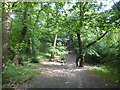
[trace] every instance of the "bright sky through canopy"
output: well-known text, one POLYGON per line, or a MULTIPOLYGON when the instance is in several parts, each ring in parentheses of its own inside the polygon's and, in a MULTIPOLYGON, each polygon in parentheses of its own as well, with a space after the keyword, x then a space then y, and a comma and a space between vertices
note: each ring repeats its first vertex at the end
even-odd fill
POLYGON ((107 6, 103 7, 102 11, 108 10, 112 8, 110 7, 114 5, 114 1, 115 3, 119 1, 120 0, 98 0, 99 4, 101 2, 105 5, 107 6))
MULTIPOLYGON (((103 11, 111 9, 111 5, 112 7, 114 5, 114 1, 115 3, 119 1, 120 0, 97 0, 97 2, 99 5, 102 1, 103 5, 107 5, 103 7, 101 11, 103 11)), ((74 5, 77 1, 76 0, 72 0, 71 3, 74 3, 70 5, 66 4, 64 7, 65 10, 68 9, 72 8, 72 5, 74 5)), ((90 0, 88 0, 88 1, 89 1, 90 0)))

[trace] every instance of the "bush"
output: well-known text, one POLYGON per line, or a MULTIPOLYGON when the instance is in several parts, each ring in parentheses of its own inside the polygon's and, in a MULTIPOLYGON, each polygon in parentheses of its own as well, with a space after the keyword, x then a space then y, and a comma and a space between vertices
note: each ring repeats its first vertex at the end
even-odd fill
POLYGON ((91 67, 90 70, 94 73, 109 79, 116 83, 116 82, 119 83, 120 83, 120 78, 119 80, 120 74, 120 61, 118 60, 113 60, 115 61, 110 61, 106 63, 105 63, 102 65, 91 67))
POLYGON ((105 63, 109 61, 116 60, 120 59, 119 57, 120 57, 119 47, 117 47, 117 44, 114 44, 108 43, 102 39, 103 40, 101 40, 95 44, 88 48, 84 50, 85 55, 85 59, 89 62, 96 64, 100 64, 105 63))
POLYGON ((66 60, 66 59, 65 55, 61 55, 60 58, 60 60, 66 60))
POLYGON ((9 60, 4 68, 3 72, 2 73, 2 77, 3 81, 2 79, 3 83, 2 81, 3 85, 8 86, 15 86, 13 85, 18 84, 24 82, 28 80, 34 79, 39 72, 40 74, 40 71, 38 71, 34 68, 29 66, 25 66, 17 65, 17 66, 13 63, 10 61, 9 60))

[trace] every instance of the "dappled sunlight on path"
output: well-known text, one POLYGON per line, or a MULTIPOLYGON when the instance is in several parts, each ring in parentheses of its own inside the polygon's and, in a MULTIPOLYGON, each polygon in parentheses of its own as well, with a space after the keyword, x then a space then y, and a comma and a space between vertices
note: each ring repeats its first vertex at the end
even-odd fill
POLYGON ((43 61, 42 64, 47 65, 63 65, 61 63, 57 62, 53 62, 43 61))
POLYGON ((26 87, 33 88, 102 88, 106 87, 103 80, 97 76, 94 75, 90 73, 88 69, 92 66, 91 65, 85 64, 84 67, 76 67, 75 62, 75 58, 77 57, 73 54, 66 55, 67 59, 66 58, 66 63, 55 62, 51 62, 47 60, 40 62, 43 64, 39 65, 41 64, 34 64, 34 67, 37 67, 41 72, 41 74, 37 76, 37 78, 36 79, 29 82, 27 82, 21 85, 20 88, 28 88, 26 87))

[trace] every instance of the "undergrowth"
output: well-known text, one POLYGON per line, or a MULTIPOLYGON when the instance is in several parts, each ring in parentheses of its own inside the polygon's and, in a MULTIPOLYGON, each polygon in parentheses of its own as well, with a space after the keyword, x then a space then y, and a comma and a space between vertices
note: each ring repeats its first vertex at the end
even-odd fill
POLYGON ((4 68, 3 72, 2 73, 2 80, 3 88, 9 87, 13 87, 18 84, 22 83, 26 81, 34 79, 36 76, 36 75, 40 73, 41 72, 35 69, 35 68, 30 66, 30 65, 25 64, 24 66, 18 65, 16 65, 10 61, 9 60, 4 68))
POLYGON ((120 82, 120 77, 119 79, 120 75, 120 61, 110 61, 106 63, 103 63, 105 64, 95 66, 90 68, 90 70, 94 73, 106 78, 110 80, 115 83, 119 84, 120 82))

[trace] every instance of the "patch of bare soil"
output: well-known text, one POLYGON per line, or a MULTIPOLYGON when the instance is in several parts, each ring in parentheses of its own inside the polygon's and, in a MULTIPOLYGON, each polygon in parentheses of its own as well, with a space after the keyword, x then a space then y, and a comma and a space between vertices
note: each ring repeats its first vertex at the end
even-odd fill
POLYGON ((111 84, 105 83, 104 79, 101 78, 93 74, 88 70, 91 66, 92 65, 85 64, 84 67, 80 68, 81 67, 76 67, 75 63, 76 55, 72 53, 68 55, 66 55, 66 62, 62 62, 62 63, 58 61, 59 62, 53 61, 51 62, 47 60, 43 61, 42 60, 42 65, 38 64, 34 64, 34 68, 35 67, 41 71, 41 74, 36 77, 36 79, 30 81, 22 84, 17 87, 18 88, 23 90, 25 88, 30 88, 28 89, 35 88, 107 88, 111 87, 112 88, 111 84))

